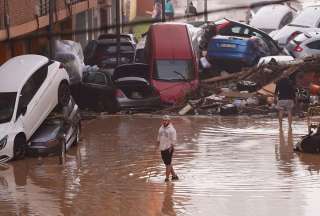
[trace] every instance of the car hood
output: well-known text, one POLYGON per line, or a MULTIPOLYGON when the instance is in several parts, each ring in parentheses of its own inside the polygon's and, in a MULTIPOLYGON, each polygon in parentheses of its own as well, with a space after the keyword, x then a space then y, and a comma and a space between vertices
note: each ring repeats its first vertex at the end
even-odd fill
POLYGON ((0 140, 10 132, 11 127, 11 123, 1 123, 0 126, 0 140))
POLYGON ((199 82, 198 80, 194 80, 189 82, 167 82, 163 81, 153 80, 152 85, 159 91, 161 100, 162 102, 170 104, 176 104, 181 101, 185 99, 186 95, 191 91, 195 91, 198 88, 199 82))
POLYGON ((31 142, 46 142, 50 140, 56 139, 59 135, 59 133, 62 129, 62 123, 51 123, 49 124, 45 124, 40 127, 36 132, 31 139, 31 142))

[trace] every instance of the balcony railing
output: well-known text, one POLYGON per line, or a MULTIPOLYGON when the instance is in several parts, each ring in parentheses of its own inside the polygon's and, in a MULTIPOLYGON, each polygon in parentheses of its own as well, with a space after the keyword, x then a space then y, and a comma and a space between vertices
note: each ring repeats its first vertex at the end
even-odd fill
POLYGON ((49 12, 49 0, 38 0, 40 1, 39 8, 39 12, 40 16, 43 16, 48 14, 49 12))
MULTIPOLYGON (((40 16, 43 16, 48 14, 49 12, 49 1, 52 1, 50 0, 39 0, 39 12, 40 16)), ((66 0, 65 2, 72 5, 80 2, 87 1, 85 0, 66 0)), ((56 0, 51 0, 54 1, 58 1, 56 0)))

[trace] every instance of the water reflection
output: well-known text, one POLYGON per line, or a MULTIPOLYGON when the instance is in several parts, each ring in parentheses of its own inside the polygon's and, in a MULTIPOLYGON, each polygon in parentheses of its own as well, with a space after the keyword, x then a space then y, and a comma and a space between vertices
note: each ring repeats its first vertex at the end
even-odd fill
POLYGON ((81 143, 67 154, 65 164, 60 165, 56 157, 44 158, 40 164, 38 158, 10 163, 0 168, 0 215, 116 215, 133 215, 201 215, 235 215, 240 216, 257 215, 288 215, 292 216, 315 215, 318 204, 315 200, 320 189, 319 175, 320 165, 320 155, 297 154, 293 152, 293 144, 307 131, 305 122, 299 120, 295 122, 293 130, 278 129, 278 121, 274 119, 239 117, 226 118, 204 117, 176 117, 172 119, 178 134, 178 141, 173 163, 181 180, 174 182, 164 183, 164 173, 165 169, 155 144, 158 129, 161 122, 161 117, 153 116, 133 116, 128 117, 108 116, 99 119, 84 122, 81 143))

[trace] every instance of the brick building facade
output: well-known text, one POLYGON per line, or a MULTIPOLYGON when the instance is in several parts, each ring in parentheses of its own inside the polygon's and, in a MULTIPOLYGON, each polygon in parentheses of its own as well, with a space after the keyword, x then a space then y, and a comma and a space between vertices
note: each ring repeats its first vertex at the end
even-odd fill
MULTIPOLYGON (((37 36, 37 35, 46 33, 49 22, 49 0, 0 0, 0 65, 8 59, 14 56, 28 53, 43 54, 47 48, 48 44, 48 40, 46 36, 42 37, 37 36)), ((108 22, 108 17, 112 17, 111 13, 112 1, 108 0, 55 0, 56 4, 53 16, 55 21, 54 28, 55 32, 71 32, 75 30, 79 30, 101 27, 101 20, 108 22), (103 19, 101 19, 100 11, 103 11, 103 19)), ((78 35, 72 34, 62 37, 61 39, 71 39, 79 42, 84 46, 87 42, 89 40, 96 38, 99 32, 86 32, 88 33, 78 35)))

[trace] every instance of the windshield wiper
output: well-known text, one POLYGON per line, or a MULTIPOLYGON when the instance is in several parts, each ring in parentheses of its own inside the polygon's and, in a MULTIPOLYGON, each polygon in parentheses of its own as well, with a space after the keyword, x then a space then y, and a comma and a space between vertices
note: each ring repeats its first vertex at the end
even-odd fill
POLYGON ((294 24, 288 24, 288 26, 300 27, 305 28, 309 28, 309 26, 302 25, 294 24))
POLYGON ((183 80, 187 82, 189 82, 184 75, 176 71, 173 71, 173 73, 175 73, 181 77, 182 77, 183 80))

